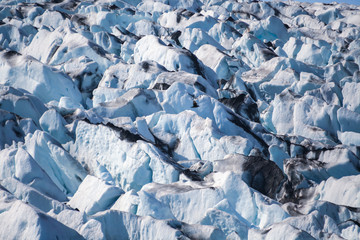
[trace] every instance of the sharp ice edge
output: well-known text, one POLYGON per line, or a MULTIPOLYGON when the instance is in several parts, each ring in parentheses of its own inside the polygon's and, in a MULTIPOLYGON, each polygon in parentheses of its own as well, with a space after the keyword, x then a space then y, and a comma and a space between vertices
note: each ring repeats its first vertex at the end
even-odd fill
POLYGON ((357 239, 360 233, 360 8, 356 5, 244 0, 143 0, 31 1, 4 0, 0 4, 0 223, 0 239, 357 239))

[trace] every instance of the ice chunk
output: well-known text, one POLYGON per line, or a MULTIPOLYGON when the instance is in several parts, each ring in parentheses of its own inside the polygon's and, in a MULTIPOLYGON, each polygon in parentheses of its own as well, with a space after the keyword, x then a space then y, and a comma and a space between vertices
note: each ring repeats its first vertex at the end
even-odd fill
POLYGON ((20 126, 17 120, 15 115, 9 112, 0 109, 0 124, 1 122, 0 129, 0 149, 3 149, 11 145, 15 142, 20 142, 24 141, 24 137, 25 135, 20 126))
POLYGON ((166 183, 172 182, 178 180, 178 171, 170 164, 166 162, 166 157, 154 146, 142 140, 140 136, 122 128, 109 124, 106 126, 101 124, 95 125, 80 120, 76 125, 76 129, 74 130, 75 142, 73 143, 69 142, 67 148, 72 155, 80 162, 86 166, 90 173, 101 179, 102 173, 99 169, 104 167, 108 171, 117 183, 126 191, 132 189, 138 190, 144 185, 152 181, 166 183))
POLYGON ((55 29, 60 26, 68 25, 69 27, 72 25, 69 19, 64 19, 63 15, 59 12, 57 11, 53 11, 45 10, 42 14, 34 18, 33 23, 34 26, 38 28, 40 28, 43 26, 50 27, 48 28, 55 29))
POLYGON ((13 26, 15 25, 10 23, 4 24, 3 23, 0 27, 0 46, 4 49, 10 49, 18 52, 23 50, 26 46, 33 38, 36 33, 37 33, 37 29, 30 25, 27 25, 21 26, 22 24, 20 21, 20 26, 13 26))
POLYGON ((212 120, 208 118, 204 119, 198 116, 192 111, 184 111, 178 114, 162 114, 158 116, 153 116, 149 125, 150 129, 155 136, 160 139, 172 148, 174 152, 174 158, 178 160, 193 159, 202 159, 211 160, 222 159, 225 155, 233 153, 240 153, 245 154, 249 153, 254 144, 245 138, 240 136, 227 136, 212 125, 214 124, 212 120))
POLYGON ((252 229, 250 230, 248 235, 249 239, 281 239, 285 240, 290 239, 294 240, 307 239, 311 240, 312 239, 317 239, 313 237, 310 234, 305 231, 299 229, 289 224, 278 223, 280 224, 275 224, 271 226, 271 228, 266 229, 262 231, 260 231, 256 229, 252 229), (262 237, 265 235, 267 237, 262 237))
POLYGON ((182 70, 190 73, 201 74, 201 70, 198 63, 196 58, 189 52, 185 50, 167 46, 158 38, 154 36, 149 35, 144 37, 136 43, 136 46, 134 50, 134 57, 135 63, 139 63, 143 61, 149 60, 153 60, 164 66, 167 70, 172 71, 177 71, 182 70))
POLYGON ((320 88, 325 82, 324 80, 313 74, 305 72, 301 72, 299 81, 293 84, 290 89, 296 93, 301 95, 305 95, 306 92, 309 91, 320 88))
POLYGON ((279 167, 278 167, 271 161, 264 159, 259 156, 246 156, 238 154, 233 154, 225 158, 225 159, 214 161, 213 168, 213 172, 223 172, 230 171, 241 174, 242 180, 248 184, 251 187, 257 190, 263 194, 268 196, 274 198, 279 187, 284 179, 284 176, 279 167))
POLYGON ((119 97, 112 101, 108 102, 102 103, 98 106, 90 110, 90 111, 94 112, 100 116, 108 118, 129 117, 134 120, 138 117, 146 116, 156 112, 162 110, 161 106, 157 101, 156 96, 152 90, 143 89, 135 88, 128 91, 119 97))
POLYGON ((205 44, 200 47, 195 53, 199 60, 201 60, 205 65, 213 70, 216 74, 218 79, 222 79, 229 80, 236 71, 240 70, 244 71, 247 70, 247 65, 241 61, 233 59, 219 50, 215 47, 209 44, 205 44))
POLYGON ((225 48, 223 47, 203 30, 199 28, 186 28, 181 32, 179 31, 180 36, 178 39, 179 43, 184 47, 192 52, 196 51, 200 47, 205 44, 209 44, 213 46, 214 46, 221 51, 225 50, 225 48))
MULTIPOLYGON (((18 199, 39 209, 44 212, 49 213, 53 212, 58 213, 67 208, 66 205, 45 195, 44 195, 35 189, 13 178, 6 178, 1 180, 2 186, 6 188, 10 192, 18 199)), ((58 194, 58 197, 63 198, 59 200, 68 201, 65 195, 58 194)))
POLYGON ((0 77, 0 84, 9 85, 16 88, 22 88, 33 94, 45 103, 47 103, 53 100, 60 101, 61 97, 67 96, 73 104, 80 104, 81 100, 81 94, 70 78, 62 73, 42 64, 33 58, 27 56, 23 56, 15 52, 2 51, 0 54, 0 68, 2 73, 0 77))
POLYGON ((41 101, 36 97, 23 91, 13 88, 8 86, 0 85, 0 97, 1 109, 14 113, 24 118, 31 118, 34 122, 38 124, 41 116, 47 109, 41 101))
POLYGON ((326 163, 325 169, 328 174, 336 178, 340 178, 344 176, 351 175, 358 175, 359 173, 360 159, 352 152, 348 149, 344 148, 335 148, 335 149, 322 152, 319 156, 318 160, 323 163, 326 163))
POLYGON ((91 175, 87 175, 72 198, 71 199, 68 204, 73 208, 76 208, 90 215, 92 215, 100 211, 103 211, 110 208, 123 192, 121 188, 105 182, 91 175))
POLYGON ((326 24, 330 24, 329 23, 334 21, 335 20, 343 18, 343 17, 340 12, 337 8, 331 8, 333 9, 329 9, 321 13, 316 12, 317 17, 318 19, 326 24))
POLYGON ((137 210, 137 207, 139 203, 139 197, 135 190, 131 190, 123 194, 119 197, 111 208, 111 209, 116 210, 122 211, 129 212, 133 214, 136 214, 137 210))
POLYGON ((206 212, 206 216, 202 219, 201 224, 208 225, 212 225, 220 228, 226 235, 231 235, 229 234, 235 233, 242 237, 243 238, 247 238, 249 226, 243 222, 241 221, 236 217, 230 214, 220 210, 213 208, 215 209, 210 209, 206 212))
POLYGON ((45 172, 55 184, 58 188, 66 194, 73 195, 78 187, 82 180, 86 175, 85 171, 76 160, 71 157, 69 153, 64 150, 51 136, 44 132, 38 130, 33 134, 28 134, 25 139, 25 143, 24 148, 45 172))
POLYGON ((277 56, 274 52, 274 51, 270 49, 259 39, 247 32, 245 32, 241 38, 237 39, 234 43, 232 47, 232 52, 236 57, 241 59, 247 63, 248 64, 253 66, 258 67, 264 62, 269 60, 272 58, 277 56), (243 57, 245 54, 246 58, 243 57))
POLYGON ((139 194, 140 200, 140 205, 139 203, 137 214, 144 216, 149 215, 159 219, 176 218, 176 219, 190 224, 199 223, 204 216, 207 209, 212 207, 222 200, 224 196, 221 190, 201 187, 194 187, 189 184, 176 183, 169 185, 162 185, 154 183, 150 183, 143 188, 139 194))
POLYGON ((188 183, 176 183, 169 185, 161 185, 153 183, 147 185, 143 187, 139 205, 137 214, 144 215, 151 215, 157 218, 166 217, 161 215, 161 209, 165 212, 169 212, 174 215, 177 219, 189 223, 196 223, 200 221, 204 218, 207 211, 224 199, 228 200, 230 205, 234 207, 235 214, 232 211, 231 214, 240 215, 243 220, 260 227, 264 227, 276 221, 280 221, 288 216, 281 208, 279 204, 266 198, 259 193, 249 188, 241 179, 241 175, 228 172, 224 173, 217 173, 212 176, 213 185, 204 186, 188 183), (159 211, 153 212, 149 206, 154 205, 159 211))
POLYGON ((359 190, 360 186, 359 175, 354 176, 346 176, 339 179, 332 178, 332 177, 325 181, 320 184, 316 188, 314 198, 317 199, 331 202, 339 205, 343 205, 351 207, 360 208, 360 203, 359 190))
POLYGON ((321 66, 326 66, 330 57, 331 53, 330 49, 325 48, 327 47, 322 47, 320 48, 313 44, 303 44, 300 49, 296 56, 296 59, 312 65, 321 66))
POLYGON ((93 99, 92 97, 93 103, 93 107, 98 107, 102 103, 108 102, 112 101, 121 96, 127 91, 115 88, 101 87, 97 87, 93 92, 93 99))
POLYGON ((165 72, 160 74, 156 79, 149 87, 149 88, 154 89, 166 90, 173 84, 177 82, 181 82, 185 84, 191 85, 193 86, 212 97, 217 98, 217 94, 215 90, 211 84, 207 80, 202 77, 198 75, 188 73, 186 72, 180 71, 175 73, 173 72, 165 72))
POLYGON ((61 201, 65 201, 67 200, 66 196, 54 183, 50 178, 31 156, 22 148, 16 149, 5 149, 0 151, 0 155, 3 160, 0 165, 0 175, 2 180, 9 177, 14 177, 21 182, 28 185, 33 188, 36 189, 45 195, 57 200, 61 201))
POLYGON ((284 41, 287 41, 289 37, 288 31, 282 21, 278 17, 274 16, 271 16, 261 21, 260 24, 256 24, 255 23, 253 27, 251 27, 253 32, 254 32, 254 36, 262 40, 272 41, 276 39, 280 39, 284 41))
POLYGON ((67 124, 63 118, 56 110, 52 109, 50 109, 43 114, 39 121, 42 129, 50 134, 55 139, 60 143, 63 144, 73 139, 70 136, 68 131, 65 126, 67 124))
POLYGON ((360 83, 350 82, 349 83, 345 83, 345 84, 342 90, 342 95, 344 98, 343 103, 344 107, 352 111, 356 112, 360 114, 360 96, 358 95, 360 91, 360 83))
POLYGON ((257 98, 253 100, 255 100, 264 98, 268 101, 274 98, 274 93, 279 93, 286 85, 290 86, 296 80, 298 80, 299 73, 304 72, 312 73, 317 76, 323 76, 323 70, 319 68, 313 66, 311 67, 299 61, 292 59, 280 57, 275 57, 268 61, 263 63, 260 67, 243 73, 242 78, 245 82, 248 87, 252 87, 253 95, 257 98), (260 88, 260 85, 264 83, 264 86, 269 85, 269 87, 274 87, 275 89, 271 88, 271 92, 267 92, 260 88), (277 74, 277 79, 275 78, 272 84, 265 82, 271 82, 277 74), (279 85, 277 90, 276 85, 279 85), (281 86, 283 82, 284 86, 281 86))
POLYGON ((84 55, 90 59, 94 60, 99 66, 99 70, 102 72, 111 65, 113 60, 102 48, 79 33, 73 31, 68 27, 62 26, 53 31, 50 31, 45 29, 41 29, 34 38, 30 45, 24 50, 25 54, 32 56, 42 62, 53 65, 57 65, 62 64, 72 59, 80 57, 84 55), (39 44, 43 46, 40 52, 38 48, 39 44))
POLYGON ((293 37, 290 37, 290 38, 286 43, 283 48, 288 57, 292 58, 296 58, 303 44, 304 43, 300 40, 293 37))
POLYGON ((155 139, 154 137, 149 130, 145 119, 137 118, 136 121, 137 130, 139 134, 147 140, 153 143, 155 143, 155 139))
POLYGON ((57 221, 38 209, 28 204, 16 199, 1 187, 1 197, 0 204, 2 211, 0 215, 0 222, 3 227, 0 230, 0 237, 6 239, 28 239, 26 238, 34 239, 38 238, 53 239, 59 238, 60 239, 84 239, 79 233, 57 221))
MULTIPOLYGON (((101 229, 98 229, 95 233, 99 232, 109 238, 124 239, 140 239, 144 240, 149 239, 176 239, 180 238, 187 239, 185 231, 182 231, 182 224, 177 221, 165 221, 157 220, 153 218, 149 217, 142 217, 134 215, 129 213, 112 210, 96 214, 93 219, 98 223, 101 222, 101 229), (109 222, 115 223, 117 224, 108 224, 109 222)), ((97 239, 97 237, 90 234, 84 234, 87 238, 92 239, 97 239)), ((92 227, 93 223, 89 221, 88 223, 84 225, 84 228, 92 227)), ((203 239, 207 239, 205 236, 203 239)), ((214 240, 217 238, 213 238, 214 240)))

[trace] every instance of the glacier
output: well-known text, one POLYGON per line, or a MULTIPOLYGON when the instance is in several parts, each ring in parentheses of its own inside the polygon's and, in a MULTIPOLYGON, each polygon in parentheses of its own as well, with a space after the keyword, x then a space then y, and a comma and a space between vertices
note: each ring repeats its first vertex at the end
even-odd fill
POLYGON ((342 3, 314 3, 291 1, 231 0, 44 0, 2 0, 0 7, 0 239, 268 239, 359 239, 360 233, 360 6, 342 3))

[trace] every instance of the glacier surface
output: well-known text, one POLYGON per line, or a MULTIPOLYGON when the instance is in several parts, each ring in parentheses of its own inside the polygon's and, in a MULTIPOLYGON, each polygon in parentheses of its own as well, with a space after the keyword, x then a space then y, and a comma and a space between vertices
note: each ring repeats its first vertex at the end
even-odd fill
POLYGON ((328 4, 290 1, 226 0, 41 0, 2 0, 0 7, 0 239, 281 239, 359 239, 360 232, 360 6, 334 3, 328 4))

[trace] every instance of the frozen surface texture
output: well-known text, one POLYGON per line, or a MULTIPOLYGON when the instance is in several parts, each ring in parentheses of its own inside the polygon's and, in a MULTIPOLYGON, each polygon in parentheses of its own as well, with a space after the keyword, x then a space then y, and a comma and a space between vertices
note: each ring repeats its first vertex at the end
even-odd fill
POLYGON ((295 1, 213 0, 73 0, 2 0, 0 4, 0 239, 263 239, 360 239, 360 6, 345 4, 300 3, 295 1))

